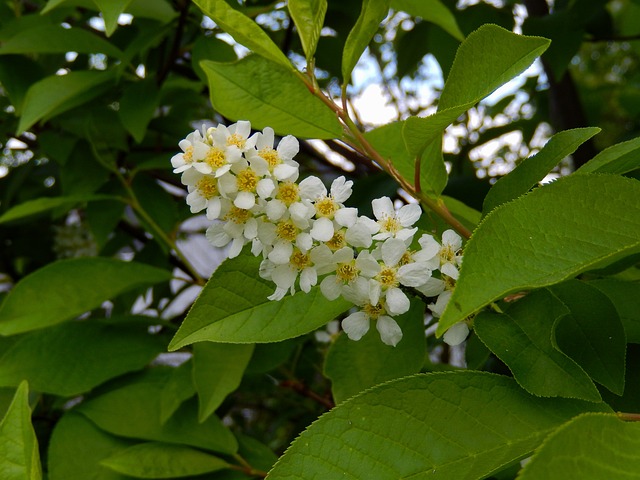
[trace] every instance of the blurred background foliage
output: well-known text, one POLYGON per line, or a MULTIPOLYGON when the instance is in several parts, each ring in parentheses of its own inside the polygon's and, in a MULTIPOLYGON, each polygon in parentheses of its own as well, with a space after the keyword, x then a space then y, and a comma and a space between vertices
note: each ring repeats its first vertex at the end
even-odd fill
MULTIPOLYGON (((128 291, 87 314, 97 318, 139 314, 161 325, 154 331, 166 340, 183 317, 203 278, 207 277, 223 257, 204 241, 203 226, 184 203, 185 190, 168 162, 184 135, 206 123, 228 122, 210 106, 207 78, 198 63, 204 59, 231 62, 248 53, 188 0, 136 0, 107 2, 95 0, 3 0, 0 9, 0 214, 33 199, 46 199, 23 219, 0 221, 0 279, 4 293, 25 276, 60 258, 84 256, 116 256, 173 272, 174 280, 153 287, 128 291), (176 241, 185 255, 175 254, 176 241)), ((531 0, 441 1, 455 19, 448 31, 420 17, 407 1, 396 0, 356 71, 348 93, 356 120, 366 130, 393 120, 435 113, 439 95, 462 37, 485 23, 494 23, 516 32, 552 38, 551 48, 528 71, 464 114, 447 131, 444 144, 451 175, 445 193, 478 210, 491 183, 538 150, 555 131, 585 126, 602 127, 602 132, 559 165, 556 175, 569 172, 606 147, 640 135, 640 0, 531 0)), ((216 413, 237 432, 254 436, 279 455, 296 435, 331 404, 330 387, 321 370, 327 346, 311 335, 277 344, 257 346, 238 391, 224 401, 216 413)), ((354 204, 367 214, 372 197, 398 194, 396 184, 372 163, 338 141, 300 140, 303 175, 312 173, 328 179, 344 174, 355 180, 354 204)), ((316 56, 317 77, 323 89, 339 97, 342 47, 360 12, 361 0, 330 0, 316 56)), ((284 2, 260 0, 228 3, 256 20, 297 66, 304 68, 304 54, 284 2)), ((38 397, 34 420, 45 459, 49 436, 69 399, 64 395, 44 394, 38 397)), ((425 370, 450 368, 465 361, 435 342, 425 370)), ((473 343, 468 347, 466 361, 500 372, 501 364, 485 363, 487 352, 473 343)), ((0 402, 3 411, 16 386, 5 383, 0 402)), ((0 352, 17 343, 16 337, 0 337, 0 352)), ((243 447, 246 455, 261 458, 247 443, 243 447)), ((185 360, 161 357, 168 363, 185 360)))

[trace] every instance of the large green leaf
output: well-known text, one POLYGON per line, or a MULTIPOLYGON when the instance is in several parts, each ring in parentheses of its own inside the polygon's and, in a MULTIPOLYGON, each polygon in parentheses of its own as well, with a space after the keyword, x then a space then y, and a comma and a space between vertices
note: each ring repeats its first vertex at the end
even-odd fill
POLYGON ((164 424, 186 400, 194 396, 196 391, 193 379, 193 368, 192 361, 188 361, 174 369, 163 387, 160 399, 160 421, 164 424))
POLYGON ((69 411, 57 422, 51 436, 48 452, 48 472, 50 480, 126 480, 130 479, 99 464, 102 460, 130 446, 133 441, 115 437, 99 429, 89 420, 74 411, 69 411))
POLYGON ((546 290, 537 290, 509 307, 504 314, 482 312, 475 319, 474 324, 476 333, 485 345, 510 368, 516 381, 525 389, 532 394, 545 397, 558 396, 594 401, 600 401, 599 393, 587 374, 570 358, 553 346, 553 327, 561 317, 569 314, 569 310, 546 290))
POLYGON ((350 32, 345 43, 342 60, 342 76, 344 85, 350 83, 351 74, 359 59, 377 31, 382 21, 387 16, 389 8, 390 0, 363 0, 360 14, 353 28, 350 32))
POLYGON ((391 0, 391 8, 403 11, 415 17, 420 17, 425 21, 430 22, 440 27, 456 39, 460 41, 464 40, 464 35, 461 31, 453 14, 440 0, 391 0))
POLYGON ((149 123, 152 119, 159 103, 159 93, 155 79, 151 79, 138 82, 132 84, 127 87, 119 103, 118 115, 123 125, 139 144, 143 140, 149 123))
POLYGON ((173 478, 199 475, 224 469, 229 467, 228 463, 216 457, 189 447, 164 443, 152 442, 135 445, 120 451, 102 461, 101 464, 117 472, 138 478, 173 478))
POLYGON ((327 7, 327 0, 289 0, 288 7, 291 16, 296 26, 307 60, 313 58, 323 25, 327 7))
POLYGON ((348 400, 321 417, 294 442, 268 475, 270 480, 343 478, 357 480, 374 476, 378 480, 405 478, 463 479, 481 479, 529 453, 539 445, 548 433, 577 414, 587 411, 607 411, 606 405, 563 399, 546 399, 529 395, 510 378, 478 372, 461 371, 413 376, 385 383, 348 400))
POLYGON ((202 422, 220 406, 228 394, 234 391, 239 386, 246 368, 254 350, 254 344, 236 344, 201 342, 194 345, 193 350, 193 379, 199 399, 199 421, 202 422))
POLYGON ((65 53, 71 51, 79 53, 102 53, 117 58, 121 58, 123 52, 112 44, 86 30, 79 28, 66 28, 56 25, 44 25, 39 27, 22 30, 3 43, 0 49, 0 55, 10 54, 37 53, 65 53))
POLYGON ((208 78, 211 98, 214 108, 222 114, 234 120, 246 119, 251 121, 253 127, 261 129, 269 125, 280 135, 290 134, 299 137, 327 139, 341 137, 342 128, 335 114, 317 98, 312 95, 304 84, 293 72, 256 55, 251 55, 235 63, 228 64, 206 61, 200 63, 208 78))
POLYGON ((231 455, 237 451, 237 440, 215 415, 211 415, 205 422, 199 423, 197 419, 197 404, 193 401, 185 402, 165 423, 161 423, 161 413, 160 400, 163 389, 171 373, 171 369, 155 368, 141 374, 133 375, 110 390, 81 404, 78 410, 103 430, 118 436, 147 440, 183 444, 231 455))
POLYGON ((0 477, 4 479, 19 480, 40 480, 42 476, 37 438, 31 423, 31 411, 28 400, 28 385, 26 381, 20 384, 8 409, 3 419, 0 423, 0 477))
POLYGON ((107 322, 83 321, 68 323, 25 335, 4 352, 0 359, 0 386, 16 386, 23 380, 28 380, 32 390, 64 396, 72 396, 85 392, 109 379, 127 372, 141 369, 157 355, 165 350, 166 340, 159 336, 153 336, 147 333, 148 322, 107 322))
POLYGON ((105 24, 105 30, 107 37, 111 36, 117 27, 117 24, 120 14, 124 13, 132 0, 92 0, 96 5, 102 14, 105 24))
POLYGON ((329 301, 321 293, 319 287, 313 287, 309 293, 299 292, 291 296, 285 296, 281 301, 271 301, 267 298, 275 289, 274 284, 259 277, 258 272, 260 259, 247 254, 243 254, 233 259, 226 260, 214 273, 203 289, 169 346, 169 350, 175 350, 196 342, 209 341, 228 343, 257 343, 274 342, 299 336, 317 329, 348 309, 352 305, 344 299, 329 301))
POLYGON ((581 272, 610 263, 640 251, 640 182, 615 175, 572 175, 553 182, 492 211, 479 226, 465 247, 463 264, 455 290, 439 322, 438 336, 452 325, 477 311, 489 303, 510 293, 551 285, 573 277, 581 272))
POLYGON ((243 45, 259 55, 291 71, 293 68, 286 56, 261 27, 248 17, 231 7, 228 3, 223 0, 194 0, 194 3, 199 6, 203 13, 215 21, 225 32, 229 34, 239 43, 243 45))
POLYGON ((606 295, 614 305, 620 318, 623 323, 628 343, 636 343, 640 344, 640 310, 638 307, 638 300, 640 297, 640 282, 634 281, 625 281, 618 279, 608 278, 591 281, 589 284, 595 287, 606 295))
POLYGON ((77 204, 90 201, 103 200, 118 200, 118 197, 107 195, 101 195, 81 195, 69 196, 45 197, 29 200, 13 207, 0 216, 0 224, 25 218, 56 209, 58 212, 61 207, 69 209, 77 204))
POLYGON ((606 479, 627 480, 640 479, 640 423, 626 423, 612 415, 589 413, 576 417, 552 433, 539 448, 518 477, 519 480, 599 480, 606 479))
POLYGON ((170 272, 142 264, 97 257, 99 258, 80 258, 58 261, 35 271, 18 282, 0 305, 0 335, 11 335, 50 326, 70 319, 99 306, 104 302, 122 293, 139 287, 169 280, 171 276, 170 272))
POLYGON ((571 154, 583 143, 601 130, 595 127, 589 127, 563 131, 558 133, 551 137, 541 150, 535 155, 526 159, 512 171, 497 181, 484 199, 483 210, 485 214, 492 210, 499 205, 507 202, 527 192, 546 176, 551 169, 557 165, 562 159, 571 154))
POLYGON ((330 348, 325 361, 324 373, 332 382, 332 391, 335 402, 338 403, 368 388, 386 381, 419 372, 424 363, 426 348, 424 332, 424 305, 421 301, 413 300, 410 311, 395 318, 403 332, 403 339, 394 347, 383 344, 377 331, 373 328, 360 340, 356 342, 348 339, 346 335, 341 335, 330 348))
POLYGON ((626 340, 625 331, 615 306, 606 295, 593 286, 577 280, 571 280, 551 287, 552 293, 569 309, 570 315, 563 317, 557 324, 555 330, 556 343, 561 350, 575 361, 588 373, 591 378, 617 395, 624 394, 626 340))
POLYGON ((442 124, 448 125, 462 113, 524 70, 548 47, 550 42, 543 38, 518 35, 495 25, 487 24, 472 32, 460 46, 439 100, 438 115, 424 118, 412 117, 407 119, 404 136, 410 152, 415 155, 442 133, 442 124))
POLYGON ((575 173, 609 173, 624 174, 640 168, 640 137, 614 145, 603 150, 588 162, 578 169, 575 173))
POLYGON ((108 85, 114 78, 114 71, 75 71, 62 75, 55 75, 47 77, 37 82, 30 87, 25 96, 22 108, 22 114, 18 127, 18 133, 24 132, 40 120, 53 114, 59 114, 87 101, 101 94, 108 85))

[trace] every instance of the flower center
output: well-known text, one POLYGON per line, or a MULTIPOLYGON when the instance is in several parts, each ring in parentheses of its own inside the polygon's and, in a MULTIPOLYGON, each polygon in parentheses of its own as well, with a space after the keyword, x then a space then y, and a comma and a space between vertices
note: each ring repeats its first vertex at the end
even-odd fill
POLYGON ((201 196, 208 200, 212 199, 219 194, 217 186, 217 181, 213 178, 205 176, 198 181, 195 186, 201 196))
POLYGON ((382 286, 389 288, 392 287, 396 287, 398 284, 398 282, 395 268, 387 267, 381 270, 376 277, 382 286))
POLYGON ((443 245, 439 253, 441 265, 448 263, 455 263, 455 259, 456 253, 450 245, 443 245))
POLYGON ((276 233, 278 237, 284 240, 291 242, 295 241, 299 231, 297 227, 289 220, 285 220, 278 223, 276 229, 276 233))
POLYGON ((258 152, 259 156, 266 160, 271 170, 282 162, 278 155, 277 151, 270 147, 265 147, 258 152))
POLYGON ((386 216, 378 222, 381 226, 381 229, 385 232, 393 233, 394 234, 401 230, 402 226, 395 216, 386 216))
POLYGON ((316 212, 317 216, 322 217, 332 218, 338 209, 338 205, 335 203, 331 197, 324 197, 315 203, 316 212))
POLYGON ((238 173, 236 179, 238 190, 243 191, 250 192, 254 192, 258 182, 258 177, 256 173, 252 170, 248 169, 244 169, 238 173))
POLYGON ((183 158, 185 162, 185 163, 189 164, 193 162, 193 155, 194 147, 192 146, 188 146, 185 150, 183 154, 183 158))
POLYGON ((311 265, 311 261, 310 260, 309 255, 302 253, 299 249, 295 249, 290 258, 290 264, 300 271, 307 267, 311 265))
POLYGON ((375 305, 368 303, 363 307, 364 313, 372 319, 376 319, 380 316, 386 313, 384 308, 380 302, 375 305))
POLYGON ((409 264, 413 262, 412 256, 415 252, 407 250, 402 256, 399 262, 399 266, 403 266, 409 264))
POLYGON ((214 169, 220 168, 226 164, 226 157, 225 153, 222 149, 215 147, 211 147, 207 153, 204 161, 214 169))
POLYGON ((229 212, 225 215, 224 220, 227 221, 232 221, 237 224, 242 224, 246 223, 252 214, 249 210, 242 209, 235 206, 232 206, 229 212))
POLYGON ((279 189, 276 197, 284 203, 288 207, 299 200, 299 189, 297 184, 293 182, 284 182, 279 185, 279 189))
POLYGON ((235 133, 227 137, 226 143, 230 146, 234 145, 238 147, 238 148, 242 150, 244 148, 246 140, 240 135, 236 133, 235 133))
POLYGON ((342 263, 338 264, 336 271, 336 277, 344 283, 348 283, 352 281, 357 278, 358 274, 358 270, 355 265, 355 261, 352 261, 348 263, 342 263))
POLYGON ((325 243, 332 251, 336 251, 346 246, 346 242, 344 232, 344 230, 336 231, 331 239, 325 243))

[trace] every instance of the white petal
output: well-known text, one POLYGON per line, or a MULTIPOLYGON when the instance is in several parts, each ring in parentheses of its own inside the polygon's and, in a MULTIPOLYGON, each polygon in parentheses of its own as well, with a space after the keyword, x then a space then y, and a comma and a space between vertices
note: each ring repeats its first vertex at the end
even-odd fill
POLYGON ((283 159, 291 159, 298 153, 299 149, 299 142, 295 137, 291 135, 286 135, 279 143, 277 149, 278 155, 283 159))
POLYGON ((239 208, 247 210, 251 209, 255 204, 255 197, 253 193, 240 191, 234 201, 234 205, 239 208))
POLYGON ((372 206, 375 218, 379 220, 387 216, 395 216, 395 210, 392 202, 390 198, 386 196, 381 198, 375 199, 372 202, 372 206))
POLYGON ((332 198, 338 203, 342 203, 350 197, 352 193, 352 189, 353 181, 346 181, 345 176, 340 176, 333 181, 330 189, 332 198))
POLYGON ((417 231, 419 229, 415 228, 407 229, 409 228, 403 228, 403 229, 397 232, 396 237, 410 244, 414 235, 417 231))
POLYGON ((307 293, 309 292, 312 286, 316 285, 317 281, 317 274, 315 268, 304 268, 300 274, 300 286, 301 290, 307 293))
POLYGON ((213 170, 211 166, 203 162, 194 162, 193 164, 192 162, 192 167, 199 172, 203 174, 210 174, 214 171, 213 170))
POLYGON ((250 162, 252 169, 260 176, 266 176, 269 172, 269 165, 267 161, 258 155, 251 156, 250 162))
POLYGON ((266 178, 262 179, 258 182, 256 190, 258 195, 262 198, 265 199, 271 196, 271 195, 275 189, 275 183, 270 179, 266 178))
POLYGON ((428 297, 434 297, 440 294, 444 291, 445 284, 442 280, 432 277, 430 277, 423 285, 416 287, 418 291, 428 297))
POLYGON ((449 263, 445 263, 447 264, 442 265, 441 269, 440 269, 443 274, 448 276, 457 281, 459 274, 458 270, 453 264, 449 263))
POLYGON ((222 204, 219 198, 214 198, 208 201, 206 215, 207 219, 212 220, 219 218, 220 216, 222 204))
POLYGON ((388 316, 383 315, 379 317, 376 323, 376 328, 380 334, 381 340, 386 344, 395 347, 401 340, 403 335, 402 331, 399 326, 394 319, 388 316))
POLYGON ((358 212, 357 208, 346 207, 344 208, 340 208, 336 213, 334 218, 338 224, 345 227, 349 227, 353 226, 356 222, 358 217, 358 212))
POLYGON ((369 281, 369 301, 372 305, 376 305, 380 302, 381 289, 381 285, 378 281, 371 279, 369 281))
POLYGON ((418 241, 421 247, 421 250, 426 258, 432 258, 438 255, 441 246, 435 239, 432 235, 427 234, 423 234, 418 241))
POLYGON ((351 340, 358 341, 368 332, 370 325, 369 317, 363 312, 359 311, 350 315, 343 320, 341 324, 344 331, 351 340))
POLYGON ((382 244, 381 251, 382 255, 382 259, 387 266, 396 266, 406 251, 406 245, 404 241, 400 239, 396 238, 389 238, 382 244))
POLYGON ((287 293, 287 289, 282 289, 278 287, 277 287, 275 291, 272 295, 268 296, 267 298, 272 301, 278 301, 282 299, 286 294, 287 293))
POLYGON ((301 197, 310 200, 314 200, 322 196, 326 195, 327 191, 325 186, 319 178, 314 176, 310 176, 303 180, 299 184, 301 197))
POLYGON ((334 227, 333 223, 330 219, 326 218, 320 218, 314 221, 312 228, 310 232, 311 236, 316 240, 325 242, 331 240, 334 234, 334 227))
POLYGON ((408 298, 403 291, 398 288, 389 288, 386 293, 386 297, 387 310, 393 315, 398 315, 404 313, 409 310, 410 306, 410 302, 408 298))
POLYGON ((284 181, 297 174, 298 170, 296 166, 284 163, 275 166, 273 173, 275 177, 280 181, 284 181))
POLYGON ((296 245, 301 251, 306 252, 310 250, 313 246, 313 239, 310 234, 306 233, 300 233, 296 238, 296 245))
POLYGON ((230 258, 234 258, 238 256, 242 250, 243 247, 245 243, 245 239, 238 237, 237 237, 233 239, 231 246, 228 252, 228 257, 230 258))
POLYGON ((297 271, 293 267, 287 264, 276 266, 271 275, 271 279, 278 287, 286 290, 291 287, 294 283, 297 277, 297 271))
POLYGON ((379 273, 381 269, 380 265, 371 254, 370 252, 366 251, 361 251, 358 256, 356 260, 356 267, 360 270, 361 274, 367 277, 373 277, 379 273))
POLYGON ((265 127, 257 143, 258 149, 261 149, 267 147, 272 148, 274 141, 274 130, 270 127, 265 127))
POLYGON ((223 230, 223 224, 215 223, 209 227, 206 231, 206 237, 209 242, 214 246, 219 247, 224 247, 231 241, 232 237, 228 233, 223 230))
POLYGON ((273 221, 277 221, 281 219, 284 214, 287 210, 286 206, 281 200, 275 199, 268 202, 266 206, 266 213, 269 220, 273 221))
POLYGON ((431 311, 434 317, 439 318, 442 314, 448 302, 451 297, 452 293, 450 290, 444 290, 438 297, 434 304, 429 304, 428 307, 431 311))
POLYGON ((454 251, 459 250, 462 246, 462 240, 460 236, 453 230, 449 229, 442 233, 442 241, 443 245, 447 245, 451 246, 454 251))
POLYGON ((367 248, 371 247, 372 241, 372 234, 368 231, 366 227, 359 222, 349 228, 348 228, 345 234, 345 239, 348 244, 354 247, 367 248))
POLYGON ((279 242, 274 245, 273 250, 269 253, 268 258, 275 264, 284 264, 288 263, 290 258, 293 251, 293 247, 291 243, 285 242, 279 242))
POLYGON ((431 276, 431 271, 425 264, 419 263, 412 263, 410 264, 404 265, 398 269, 397 275, 399 280, 402 285, 410 287, 417 287, 424 284, 431 276))
POLYGON ((243 231, 244 236, 247 240, 251 240, 257 237, 258 231, 258 224, 256 218, 249 218, 245 224, 244 233, 243 231))
POLYGON ((407 227, 411 226, 420 218, 422 211, 419 205, 414 203, 405 205, 398 211, 397 217, 400 223, 403 227, 407 227))
POLYGON ((451 346, 455 346, 460 344, 466 339, 469 333, 469 329, 467 324, 463 321, 457 323, 452 326, 444 333, 443 338, 444 342, 451 346))
POLYGON ((327 299, 332 301, 337 299, 341 293, 341 285, 339 284, 335 275, 331 275, 324 278, 320 284, 320 289, 323 294, 327 299))

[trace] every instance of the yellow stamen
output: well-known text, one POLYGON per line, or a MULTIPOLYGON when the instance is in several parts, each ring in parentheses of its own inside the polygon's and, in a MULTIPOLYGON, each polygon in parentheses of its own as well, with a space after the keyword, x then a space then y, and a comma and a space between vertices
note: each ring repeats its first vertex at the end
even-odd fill
POLYGON ((185 163, 189 164, 193 162, 193 155, 194 147, 192 146, 188 146, 183 154, 183 158, 185 162, 185 163))
POLYGON ((376 277, 379 281, 382 286, 387 288, 394 287, 398 286, 398 282, 396 273, 396 269, 391 267, 386 267, 381 270, 376 277))
POLYGON ((279 189, 276 198, 280 200, 288 207, 300 199, 299 194, 299 188, 297 184, 293 182, 284 182, 279 185, 279 189))
POLYGON ((309 255, 302 253, 299 249, 295 249, 290 258, 290 264, 294 266, 298 270, 300 271, 307 267, 311 265, 311 261, 310 260, 309 255))
POLYGON ((278 223, 276 229, 276 233, 279 238, 292 242, 296 240, 299 230, 290 220, 286 220, 278 223))
POLYGON ((258 182, 258 176, 253 170, 249 169, 244 169, 238 173, 236 179, 238 190, 242 191, 251 192, 255 192, 256 187, 258 182))
POLYGON ((205 162, 215 170, 227 164, 225 152, 222 149, 215 147, 210 148, 205 157, 205 162))
POLYGON ((339 207, 333 200, 331 197, 324 197, 315 203, 316 212, 317 216, 322 217, 332 218, 335 214, 339 207))
POLYGON ((325 243, 332 251, 336 251, 346 246, 346 242, 345 238, 344 229, 336 231, 331 239, 325 243))
POLYGON ((358 270, 355 265, 355 260, 348 263, 342 263, 338 264, 336 271, 336 277, 344 283, 348 283, 352 281, 357 278, 358 274, 358 270))
POLYGON ((217 196, 218 196, 219 192, 217 187, 217 183, 216 179, 211 177, 205 176, 200 179, 196 184, 196 188, 202 197, 208 200, 217 196))
POLYGON ((381 226, 382 231, 392 233, 396 233, 401 230, 402 227, 399 221, 393 216, 385 216, 380 220, 378 222, 381 226))
POLYGON ((249 210, 242 209, 235 206, 232 206, 229 212, 224 216, 223 220, 227 221, 231 221, 237 224, 242 224, 246 223, 252 214, 249 210))
POLYGON ((265 147, 258 152, 259 156, 266 160, 271 170, 276 166, 282 163, 281 159, 280 159, 276 150, 270 147, 265 147))
POLYGON ((234 145, 238 147, 241 151, 244 147, 246 142, 245 138, 240 135, 236 133, 235 133, 227 137, 227 138, 226 142, 228 146, 234 145))
POLYGON ((381 303, 377 303, 376 305, 372 305, 368 303, 363 307, 363 310, 370 318, 375 320, 376 319, 380 316, 385 314, 386 313, 384 308, 381 303))

